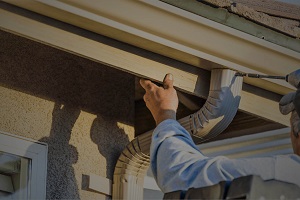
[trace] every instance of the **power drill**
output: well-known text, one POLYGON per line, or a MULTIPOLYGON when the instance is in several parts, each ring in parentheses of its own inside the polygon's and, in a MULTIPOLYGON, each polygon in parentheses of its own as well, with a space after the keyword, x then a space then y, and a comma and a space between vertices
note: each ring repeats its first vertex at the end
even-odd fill
POLYGON ((236 76, 242 76, 254 78, 263 78, 280 79, 284 80, 290 84, 298 89, 296 93, 290 94, 292 96, 293 94, 293 97, 289 99, 293 99, 293 102, 286 102, 286 105, 280 105, 280 107, 289 106, 291 106, 291 108, 289 109, 283 109, 280 108, 281 113, 283 114, 287 114, 291 111, 290 109, 295 109, 299 117, 300 117, 300 74, 300 69, 297 70, 293 72, 292 72, 285 76, 281 76, 265 75, 258 74, 244 73, 238 72, 237 71, 236 76), (293 105, 290 104, 293 103, 293 105), (287 112, 286 110, 287 110, 289 111, 287 112))

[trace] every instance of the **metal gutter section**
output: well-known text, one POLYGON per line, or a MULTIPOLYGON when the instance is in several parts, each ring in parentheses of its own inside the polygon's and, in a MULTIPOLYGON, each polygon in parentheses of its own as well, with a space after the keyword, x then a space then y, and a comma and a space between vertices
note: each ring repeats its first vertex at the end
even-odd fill
MULTIPOLYGON (((243 78, 235 76, 235 71, 227 69, 217 69, 212 70, 211 77, 210 92, 207 100, 203 107, 197 112, 180 120, 179 123, 189 131, 191 135, 200 138, 202 142, 219 134, 231 123, 237 111, 239 106, 241 90, 242 88, 243 78)), ((121 154, 117 162, 114 173, 113 188, 113 199, 128 199, 132 200, 139 199, 143 199, 143 188, 144 178, 147 172, 147 170, 150 164, 150 150, 152 131, 149 131, 137 137, 130 143, 126 147, 121 154)))
MULTIPOLYGON (((117 43, 100 35, 95 34, 57 21, 16 7, 0 1, 0 29, 5 31, 10 32, 77 55, 133 74, 138 76, 147 78, 151 80, 162 80, 166 73, 172 73, 176 79, 175 86, 182 91, 198 96, 206 98, 208 95, 209 82, 205 71, 201 67, 209 65, 213 63, 194 56, 183 50, 180 45, 175 45, 178 49, 171 49, 157 44, 162 41, 154 38, 152 42, 143 40, 138 36, 129 35, 122 31, 116 32, 112 31, 118 29, 107 29, 108 26, 103 27, 97 20, 82 18, 75 14, 69 15, 61 10, 61 13, 57 14, 58 17, 64 17, 74 22, 83 22, 77 26, 83 25, 97 27, 98 32, 105 30, 109 33, 115 33, 110 37, 122 40, 126 34, 126 42, 134 41, 136 46, 141 46, 152 51, 165 55, 176 58, 178 60, 182 60, 195 66, 179 65, 173 68, 170 62, 164 64, 156 61, 150 57, 157 57, 156 53, 144 58, 143 54, 149 55, 149 52, 136 49, 132 52, 143 52, 142 55, 137 54, 124 50, 124 44, 108 45, 117 43)), ((247 35, 241 38, 231 37, 223 38, 224 35, 230 35, 228 27, 223 26, 229 33, 219 34, 215 35, 214 27, 192 26, 179 29, 196 30, 183 35, 187 41, 196 33, 198 42, 205 40, 205 44, 212 44, 216 45, 215 50, 225 49, 233 55, 237 55, 238 58, 244 62, 243 66, 249 66, 246 59, 238 55, 243 54, 255 62, 261 74, 263 72, 259 69, 262 65, 266 66, 264 72, 274 70, 271 74, 282 75, 296 70, 298 65, 292 63, 295 57, 286 52, 282 51, 283 60, 280 58, 281 65, 277 59, 279 55, 273 53, 277 51, 276 47, 271 50, 267 47, 264 52, 260 52, 260 45, 245 43, 244 39, 247 39, 247 35), (247 53, 240 48, 238 52, 231 48, 237 47, 237 43, 250 51, 247 53), (257 59, 256 54, 263 55, 263 60, 257 59), (280 69, 280 74, 275 70, 280 69), (200 38, 198 33, 202 33, 200 38), (226 43, 231 40, 230 44, 226 43), (213 37, 214 41, 210 41, 213 37), (222 42, 222 37, 225 42, 222 42)), ((258 116, 289 126, 289 116, 282 116, 278 109, 278 102, 268 95, 268 97, 264 97, 255 91, 250 92, 243 90, 240 105, 240 110, 258 116), (260 102, 254 105, 253 102, 260 102)), ((272 84, 269 81, 256 79, 252 81, 262 88, 280 94, 285 94, 293 90, 283 85, 289 85, 283 81, 280 82, 282 85, 272 84), (281 90, 283 86, 285 90, 281 90)), ((43 7, 39 4, 34 4, 35 1, 27 0, 29 1, 11 1, 17 4, 23 4, 29 7, 35 5, 34 8, 41 12, 47 10, 49 15, 58 10, 51 7, 43 7)), ((237 68, 240 72, 259 73, 251 68, 237 68)), ((176 19, 177 14, 172 16, 176 23, 169 23, 165 26, 174 24, 178 27, 182 27, 176 19)), ((203 50, 203 47, 197 46, 195 40, 193 44, 197 51, 203 50)), ((223 65, 233 68, 235 64, 229 63, 223 65)), ((212 69, 225 67, 213 64, 212 69)), ((203 19, 207 25, 215 23, 203 19)), ((199 17, 190 13, 189 16, 195 17, 195 21, 199 17)), ((178 14, 187 13, 180 9, 178 14)), ((138 1, 129 1, 132 3, 142 3, 138 1)), ((159 13, 155 13, 155 17, 160 16, 159 13)), ((118 2, 118 3, 128 2, 126 0, 118 2)), ((159 18, 154 24, 160 22, 159 18)), ((300 53, 298 59, 298 64, 300 61, 300 53)), ((105 1, 110 4, 113 1, 105 1)), ((244 82, 247 82, 247 78, 244 78, 244 82)), ((175 31, 172 35, 178 34, 175 31)), ((141 35, 146 36, 151 33, 141 35)))
MULTIPOLYGON (((288 72, 296 71, 300 58, 300 53, 280 46, 229 27, 160 1, 145 0, 143 1, 107 1, 103 0, 96 3, 78 0, 29 0, 25 1, 11 0, 4 0, 7 2, 30 10, 106 36, 176 59, 198 67, 207 69, 218 68, 225 66, 234 70, 249 73, 254 73, 284 75, 288 72)), ((245 78, 246 83, 272 91, 281 94, 286 94, 294 89, 286 83, 274 80, 253 80, 245 78)))

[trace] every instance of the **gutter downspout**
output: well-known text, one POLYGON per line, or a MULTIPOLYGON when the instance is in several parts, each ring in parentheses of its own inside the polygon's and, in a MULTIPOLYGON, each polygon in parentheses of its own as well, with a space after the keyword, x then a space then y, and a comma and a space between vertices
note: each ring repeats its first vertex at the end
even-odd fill
MULTIPOLYGON (((209 95, 206 102, 200 110, 193 114, 183 118, 178 121, 191 135, 201 140, 202 142, 216 136, 226 129, 233 119, 238 109, 240 100, 240 95, 242 87, 243 78, 235 76, 235 71, 227 69, 214 69, 211 73, 211 78, 209 95)), ((144 179, 150 163, 150 150, 151 140, 153 129, 137 137, 128 144, 121 154, 117 162, 114 173, 113 182, 113 188, 112 199, 121 199, 138 200, 143 199, 144 179)))
POLYGON ((185 117, 177 121, 191 134, 191 135, 202 140, 200 143, 212 138, 220 134, 226 129, 233 119, 238 109, 241 97, 240 96, 242 88, 243 79, 234 75, 237 72, 227 69, 214 69, 211 73, 210 88, 208 97, 205 103, 201 109, 193 114, 185 117))

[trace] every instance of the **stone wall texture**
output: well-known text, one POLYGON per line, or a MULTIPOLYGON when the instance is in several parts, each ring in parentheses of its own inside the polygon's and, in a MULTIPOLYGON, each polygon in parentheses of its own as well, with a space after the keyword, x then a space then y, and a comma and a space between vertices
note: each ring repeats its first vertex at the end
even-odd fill
POLYGON ((100 64, 12 34, 1 31, 0 36, 0 130, 6 132, 48 143, 47 199, 105 199, 109 197, 99 193, 86 190, 86 176, 92 173, 112 180, 115 163, 124 147, 134 138, 134 76, 100 64))
POLYGON ((245 18, 272 29, 296 38, 300 38, 300 25, 299 14, 300 6, 292 5, 272 0, 266 0, 262 1, 258 0, 254 0, 250 1, 246 0, 205 0, 203 1, 216 7, 227 9, 229 11, 245 18), (285 12, 284 17, 280 16, 285 12))

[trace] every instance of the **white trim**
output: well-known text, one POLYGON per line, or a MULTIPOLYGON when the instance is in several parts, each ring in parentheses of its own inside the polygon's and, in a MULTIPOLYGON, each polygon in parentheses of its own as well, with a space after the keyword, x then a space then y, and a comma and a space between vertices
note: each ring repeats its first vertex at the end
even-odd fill
POLYGON ((254 134, 243 136, 232 138, 216 141, 206 143, 198 145, 198 147, 201 147, 201 149, 205 149, 217 147, 223 148, 223 145, 228 144, 240 144, 240 142, 245 141, 251 141, 257 139, 262 139, 268 137, 273 137, 279 135, 288 133, 290 130, 290 128, 284 128, 280 129, 254 134))
POLYGON ((88 188, 95 191, 108 195, 111 195, 112 193, 112 181, 104 177, 96 175, 97 174, 90 174, 89 177, 89 184, 88 188))
POLYGON ((46 185, 47 163, 47 155, 48 149, 47 144, 36 141, 26 138, 7 133, 0 131, 0 151, 9 153, 26 158, 31 159, 31 166, 30 195, 30 199, 46 199, 46 185))
POLYGON ((281 129, 260 133, 244 136, 233 138, 216 141, 198 145, 198 147, 202 153, 208 156, 213 156, 224 155, 231 158, 250 157, 266 156, 282 154, 286 154, 293 153, 290 137, 290 127, 281 129))

